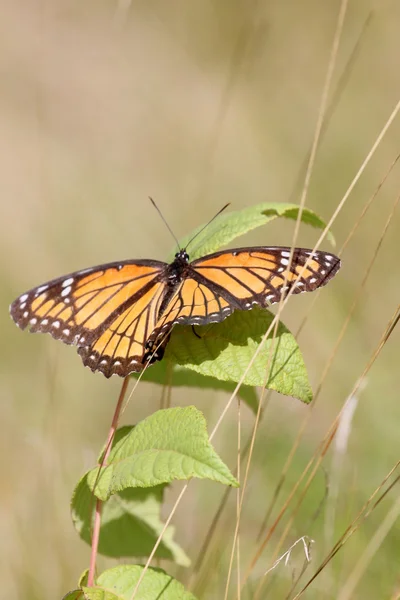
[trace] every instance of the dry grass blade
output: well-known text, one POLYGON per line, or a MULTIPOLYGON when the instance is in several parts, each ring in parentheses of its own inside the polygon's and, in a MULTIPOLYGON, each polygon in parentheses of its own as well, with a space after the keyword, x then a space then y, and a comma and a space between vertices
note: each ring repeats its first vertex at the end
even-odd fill
MULTIPOLYGON (((343 91, 346 89, 354 64, 360 53, 362 42, 365 38, 367 32, 373 20, 375 14, 372 9, 366 18, 360 34, 338 81, 330 103, 327 107, 324 117, 319 138, 322 141, 337 107, 341 99, 343 91)), ((290 195, 289 202, 295 202, 297 198, 297 194, 296 190, 301 186, 305 179, 312 149, 310 148, 306 155, 303 164, 301 165, 293 191, 290 195)))
POLYGON ((398 584, 390 599, 391 600, 399 600, 400 598, 400 584, 398 584))
MULTIPOLYGON (((400 513, 400 495, 395 502, 366 548, 355 566, 351 575, 344 585, 338 596, 338 600, 351 600, 354 596, 354 591, 357 585, 372 559, 375 554, 389 532, 399 517, 400 513)), ((400 475, 397 480, 397 483, 400 479, 400 475)))
MULTIPOLYGON (((241 480, 241 415, 240 413, 241 403, 239 395, 237 398, 237 404, 238 408, 237 413, 237 433, 238 437, 237 442, 237 478, 240 484, 241 480)), ((240 530, 238 526, 237 542, 236 547, 237 571, 237 588, 238 600, 240 600, 241 596, 241 585, 240 570, 241 566, 240 557, 240 530)), ((236 491, 236 515, 238 524, 240 523, 241 505, 241 500, 240 487, 238 487, 236 491)))
MULTIPOLYGON (((397 475, 393 482, 386 488, 374 503, 372 502, 390 478, 400 466, 400 461, 398 461, 364 505, 357 516, 349 526, 329 553, 312 577, 302 589, 292 600, 297 600, 301 596, 330 561, 358 529, 361 525, 400 480, 400 475, 397 475)), ((396 515, 399 509, 397 501, 394 506, 396 510, 396 515)), ((392 509, 390 513, 392 519, 392 509)))
MULTIPOLYGON (((350 309, 327 363, 320 381, 317 386, 317 390, 309 411, 305 417, 283 468, 281 476, 275 489, 274 494, 259 532, 257 541, 260 539, 262 532, 265 528, 276 502, 297 449, 299 445, 307 425, 310 419, 311 411, 314 407, 333 360, 348 327, 350 319, 356 308, 361 297, 379 250, 398 204, 398 199, 397 199, 385 225, 376 250, 366 271, 361 284, 350 309)), ((400 158, 400 154, 397 155, 362 211, 348 235, 338 254, 341 256, 345 248, 355 233, 364 217, 374 201, 387 178, 400 158)), ((300 334, 308 319, 319 296, 318 290, 312 301, 308 312, 300 326, 296 335, 300 334)))
POLYGON ((201 185, 194 201, 195 205, 201 202, 206 197, 208 188, 212 179, 218 142, 223 128, 224 122, 228 114, 230 105, 232 101, 234 89, 241 74, 244 60, 249 43, 252 36, 257 16, 257 10, 258 0, 252 0, 252 5, 247 7, 247 11, 252 12, 252 20, 251 24, 244 23, 241 28, 240 32, 231 56, 228 75, 221 96, 209 139, 204 154, 204 162, 200 177, 201 185))
MULTIPOLYGON (((313 250, 313 252, 317 249, 340 212, 355 186, 394 120, 400 109, 400 100, 399 100, 364 161, 358 171, 352 183, 348 189, 331 218, 326 228, 318 240, 313 250)), ((278 313, 263 337, 252 359, 246 369, 227 403, 222 411, 220 416, 210 436, 210 442, 218 430, 235 397, 255 359, 262 348, 272 329, 276 324, 280 315, 278 313)), ((132 597, 133 599, 154 554, 162 538, 163 534, 178 506, 181 499, 186 491, 188 484, 183 488, 170 514, 150 556, 147 562, 144 570, 132 597)), ((290 289, 281 308, 285 307, 288 300, 291 295, 290 289)), ((245 583, 249 572, 248 570, 244 583, 245 583)), ((303 273, 299 273, 300 278, 303 273)))
MULTIPOLYGON (((352 304, 327 363, 317 388, 311 407, 315 406, 315 403, 323 387, 324 382, 349 324, 352 315, 360 299, 386 234, 400 200, 400 195, 396 200, 389 216, 385 224, 376 248, 352 304)), ((291 493, 281 509, 278 516, 273 525, 268 531, 266 535, 255 554, 249 568, 251 571, 266 546, 293 497, 311 466, 312 459, 308 464, 302 475, 294 487, 291 493)), ((273 506, 277 499, 279 493, 284 482, 285 477, 310 417, 310 412, 309 410, 302 423, 282 472, 273 496, 271 504, 267 512, 267 518, 271 514, 273 506)), ((266 518, 263 522, 266 523, 266 518)))
MULTIPOLYGON (((400 154, 399 153, 392 162, 379 183, 377 187, 363 208, 358 218, 357 218, 337 254, 341 257, 345 249, 355 234, 359 227, 378 195, 384 184, 400 158, 400 154)), ((315 304, 318 300, 320 294, 320 290, 317 290, 313 297, 307 312, 302 321, 296 333, 296 338, 300 335, 306 324, 313 310, 315 304)))
POLYGON ((185 493, 188 487, 189 483, 186 483, 183 487, 172 509, 156 542, 150 554, 143 570, 131 595, 130 600, 134 600, 135 597, 152 560, 165 532, 167 529, 179 505, 181 500, 185 493))
MULTIPOLYGON (((317 471, 337 432, 341 417, 346 408, 346 402, 331 426, 324 438, 319 448, 309 462, 278 515, 272 526, 267 533, 265 538, 253 557, 246 572, 244 579, 244 583, 246 582, 267 543, 271 537, 299 486, 312 466, 313 468, 302 491, 290 518, 280 538, 272 560, 275 560, 285 540, 293 522, 295 516, 304 499, 308 489, 317 471)), ((350 399, 358 393, 363 381, 379 355, 398 322, 400 318, 400 304, 389 323, 378 345, 360 377, 357 381, 350 395, 350 399)), ((260 592, 264 581, 261 581, 257 588, 255 598, 260 592)))
MULTIPOLYGON (((314 137, 307 169, 302 193, 299 205, 299 210, 295 225, 287 268, 284 275, 284 287, 286 285, 292 262, 294 250, 299 232, 303 211, 305 204, 310 183, 325 114, 333 74, 345 18, 348 0, 342 0, 340 8, 331 51, 329 59, 326 77, 323 87, 314 137)), ((225 600, 227 599, 235 549, 243 503, 247 485, 248 477, 254 446, 256 434, 260 418, 263 397, 261 397, 255 422, 249 455, 247 463, 242 492, 238 517, 235 529, 225 591, 225 600)), ((276 322, 273 335, 273 339, 275 339, 279 320, 281 312, 286 302, 284 301, 290 296, 290 292, 285 298, 285 294, 283 294, 279 303, 276 322)), ((273 345, 271 347, 266 368, 266 373, 269 373, 273 345)), ((303 270, 307 268, 307 262, 303 270)), ((264 385, 263 394, 265 390, 264 385)))
MULTIPOLYGON (((225 600, 228 598, 229 584, 233 565, 233 561, 237 537, 238 535, 240 520, 249 473, 252 455, 259 423, 261 418, 263 406, 263 400, 266 389, 265 387, 272 360, 275 347, 273 342, 269 350, 266 368, 266 381, 262 391, 254 424, 251 438, 249 451, 242 488, 243 489, 241 494, 238 515, 235 527, 229 564, 225 590, 225 600)), ((279 323, 278 319, 276 317, 272 322, 270 328, 274 325, 272 340, 276 340, 276 334, 279 323)), ((240 589, 238 593, 240 596, 240 589)))
POLYGON ((314 543, 314 540, 310 539, 306 536, 302 536, 302 537, 295 541, 286 552, 279 557, 270 568, 266 571, 265 575, 273 570, 284 560, 285 562, 285 567, 289 562, 292 551, 299 543, 302 543, 304 550, 305 557, 307 562, 310 562, 311 560, 310 548, 312 543, 314 543))
MULTIPOLYGON (((213 518, 208 529, 202 545, 198 553, 197 559, 193 567, 192 574, 189 583, 189 589, 194 589, 195 595, 197 592, 198 579, 201 579, 201 571, 209 549, 212 539, 215 534, 219 522, 223 514, 230 493, 232 488, 226 488, 213 518), (196 573, 196 584, 193 583, 195 575, 196 573)), ((241 461, 247 456, 251 446, 252 436, 248 438, 248 439, 241 453, 241 461)), ((261 411, 261 419, 267 407, 267 403, 271 395, 271 391, 269 389, 261 411)), ((237 479, 237 465, 233 473, 237 479)))

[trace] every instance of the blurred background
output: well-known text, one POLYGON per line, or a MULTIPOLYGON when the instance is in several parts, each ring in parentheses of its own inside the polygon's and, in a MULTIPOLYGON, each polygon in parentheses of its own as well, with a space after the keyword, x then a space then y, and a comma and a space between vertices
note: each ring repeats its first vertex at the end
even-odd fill
MULTIPOLYGON (((1 413, 0 578, 4 598, 54 600, 76 586, 79 575, 88 566, 89 548, 76 535, 69 516, 69 498, 78 479, 93 464, 106 436, 122 379, 107 379, 84 368, 75 350, 47 337, 20 332, 8 316, 8 305, 19 293, 57 276, 97 264, 128 258, 166 258, 174 241, 147 198, 153 196, 178 238, 212 217, 228 201, 234 210, 266 201, 299 202, 340 5, 339 1, 197 1, 172 0, 87 2, 34 0, 30 2, 15 1, 0 6, 0 187, 1 413)), ((329 107, 306 204, 328 221, 400 97, 400 3, 393 1, 349 1, 329 102, 329 107)), ((325 495, 326 478, 321 468, 292 527, 284 550, 303 534, 314 538, 311 573, 399 457, 399 331, 395 331, 364 383, 353 418, 340 472, 334 529, 328 533, 326 503, 315 520, 311 519, 325 495)), ((400 290, 398 262, 400 213, 393 220, 290 469, 280 507, 358 379, 398 302, 400 290)), ((315 390, 400 189, 400 167, 395 167, 344 253, 342 272, 321 294, 298 340, 315 390)), ((256 537, 275 486, 308 407, 295 400, 274 394, 259 428, 242 523, 243 569, 254 552, 256 537)), ((224 490, 217 484, 193 481, 175 517, 176 539, 194 562, 224 490)), ((396 119, 334 224, 333 231, 339 249, 400 149, 400 119, 396 119)), ((397 496, 395 489, 310 589, 308 598, 334 598, 397 496)), ((398 522, 384 539, 352 598, 398 598, 400 530, 398 522)), ((214 540, 214 560, 220 560, 220 571, 205 579, 203 570, 197 592, 202 599, 222 597, 235 521, 235 497, 232 493, 214 540)), ((210 432, 229 396, 180 389, 172 393, 172 405, 194 404, 206 414, 210 432)), ((161 388, 148 384, 140 385, 122 419, 133 424, 159 408, 161 388)), ((236 244, 290 244, 295 224, 277 221, 240 239, 236 244)), ((232 407, 213 443, 231 469, 235 466, 236 406, 232 407)), ((282 320, 295 332, 311 305, 312 294, 291 300, 282 320)), ((262 597, 285 598, 290 588, 294 566, 277 568, 272 585, 262 597)), ((302 225, 298 245, 313 246, 320 233, 302 225)), ((162 561, 161 566, 187 584, 191 571, 162 561)), ((256 567, 255 578, 271 566, 273 540, 256 567)), ((247 407, 242 407, 243 439, 249 437, 254 419, 247 407)), ((180 483, 167 491, 164 518, 181 488, 180 483)), ((117 562, 99 558, 100 570, 117 562)), ((329 475, 332 454, 324 462, 329 475)))

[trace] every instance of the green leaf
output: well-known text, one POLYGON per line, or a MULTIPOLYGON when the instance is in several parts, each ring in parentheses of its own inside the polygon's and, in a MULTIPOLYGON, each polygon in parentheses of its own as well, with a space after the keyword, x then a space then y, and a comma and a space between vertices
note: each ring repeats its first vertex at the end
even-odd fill
POLYGON ((82 573, 79 579, 78 584, 80 588, 84 585, 87 585, 88 577, 89 573, 89 569, 85 569, 82 573))
POLYGON ((104 589, 98 588, 92 588, 82 587, 83 592, 85 600, 121 600, 125 597, 119 595, 115 595, 115 594, 104 589))
MULTIPOLYGON (((228 244, 235 238, 270 222, 278 217, 282 217, 296 220, 299 213, 299 206, 294 204, 274 202, 275 203, 264 203, 237 211, 224 212, 203 230, 189 246, 188 250, 191 261, 215 251, 228 244)), ((316 213, 306 208, 302 212, 301 221, 314 227, 321 229, 325 228, 326 224, 316 213)), ((204 223, 180 241, 180 247, 185 248, 190 240, 203 228, 204 223)), ((328 231, 328 237, 331 243, 335 245, 334 236, 328 231)), ((291 245, 289 241, 286 245, 291 245)), ((173 254, 169 257, 173 259, 173 254)))
MULTIPOLYGON (((130 600, 140 577, 143 571, 143 567, 138 565, 122 565, 108 570, 102 573, 97 579, 96 584, 96 588, 83 588, 89 600, 130 600), (103 596, 96 596, 94 592, 101 592, 105 595, 103 596)), ((135 596, 135 600, 196 600, 195 596, 186 590, 181 583, 167 574, 161 569, 149 568, 146 572, 135 596)))
POLYGON ((69 592, 64 596, 63 596, 62 600, 85 600, 85 596, 82 590, 80 589, 78 590, 74 590, 69 592))
MULTIPOLYGON (((206 390, 225 391, 230 394, 234 391, 235 385, 227 381, 218 380, 214 377, 206 376, 196 373, 192 369, 188 369, 183 365, 174 364, 170 361, 164 360, 154 364, 144 372, 141 381, 145 381, 162 385, 170 385, 176 387, 181 387, 198 388, 206 390)), ((238 394, 255 414, 258 406, 257 395, 253 387, 242 385, 238 394)), ((136 378, 140 375, 136 373, 132 376, 136 378)), ((192 329, 188 335, 193 335, 192 329)))
POLYGON ((193 405, 185 408, 172 408, 158 411, 141 422, 133 428, 125 428, 125 435, 114 444, 108 460, 108 466, 103 467, 99 476, 99 467, 92 469, 88 474, 88 484, 92 490, 97 479, 95 495, 103 501, 111 495, 128 487, 150 487, 175 480, 187 480, 193 477, 210 479, 227 485, 238 486, 238 482, 233 476, 214 450, 209 441, 204 416, 193 405))
MULTIPOLYGON (((160 519, 161 506, 163 501, 164 485, 150 488, 126 489, 114 495, 104 504, 102 511, 101 532, 98 550, 100 554, 116 558, 125 557, 148 557, 152 550, 163 528, 164 524, 160 519)), ((94 513, 95 500, 87 482, 86 474, 78 484, 73 495, 71 505, 71 513, 74 524, 81 538, 90 545, 91 541, 91 523, 90 516, 94 513)), ((155 557, 172 560, 180 566, 190 566, 190 560, 181 548, 173 541, 174 527, 169 526, 164 533, 163 537, 155 553, 155 557)), ((127 434, 128 428, 123 428, 127 434)))
MULTIPOLYGON (((221 323, 195 328, 200 338, 193 334, 191 327, 180 326, 175 328, 166 352, 166 357, 174 362, 205 376, 210 376, 224 381, 239 382, 274 317, 269 311, 255 307, 250 311, 237 311, 221 323)), ((252 386, 262 386, 299 399, 308 404, 312 399, 312 393, 303 359, 295 338, 283 324, 279 323, 275 339, 272 339, 272 332, 246 375, 243 383, 252 386), (266 369, 270 363, 268 379, 266 369)))

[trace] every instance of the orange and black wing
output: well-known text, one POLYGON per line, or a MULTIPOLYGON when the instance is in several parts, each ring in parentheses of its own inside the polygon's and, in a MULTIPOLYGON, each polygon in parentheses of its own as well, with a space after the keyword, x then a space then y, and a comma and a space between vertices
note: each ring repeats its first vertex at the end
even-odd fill
POLYGON ((222 294, 227 299, 239 305, 242 310, 250 309, 252 305, 259 305, 265 307, 280 301, 283 294, 287 294, 290 289, 294 294, 314 291, 328 282, 340 268, 340 259, 332 254, 321 251, 312 252, 310 249, 294 248, 292 259, 289 269, 289 263, 291 251, 290 247, 253 247, 251 248, 241 248, 226 252, 219 252, 195 261, 191 264, 193 276, 196 280, 204 284, 208 283, 211 289, 222 294))
MULTIPOLYGON (((124 377, 132 371, 141 371, 150 358, 146 345, 149 335, 154 329, 165 293, 164 273, 166 264, 158 261, 143 260, 113 263, 81 271, 56 279, 31 290, 17 298, 10 307, 10 313, 17 325, 23 329, 30 326, 30 331, 48 333, 66 343, 76 345, 84 363, 94 371, 99 370, 107 377, 115 373, 124 377)), ((161 358, 163 345, 158 349, 156 358, 161 358)))
POLYGON ((152 339, 160 339, 160 334, 170 330, 175 323, 204 325, 210 323, 222 321, 235 310, 249 310, 255 305, 266 307, 279 301, 283 295, 293 288, 293 293, 311 292, 326 284, 336 273, 340 267, 340 260, 332 254, 321 251, 313 253, 310 249, 295 248, 289 271, 290 247, 252 247, 219 252, 206 256, 191 263, 186 278, 170 301, 157 323, 152 339))

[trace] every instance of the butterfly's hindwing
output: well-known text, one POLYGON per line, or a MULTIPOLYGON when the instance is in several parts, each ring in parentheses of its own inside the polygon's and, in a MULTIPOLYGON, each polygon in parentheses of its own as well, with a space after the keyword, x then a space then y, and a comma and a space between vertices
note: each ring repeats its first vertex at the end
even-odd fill
POLYGON ((233 297, 231 302, 222 296, 211 286, 198 281, 190 276, 181 283, 168 304, 165 310, 158 320, 150 339, 151 342, 158 343, 162 339, 166 332, 170 332, 175 324, 182 324, 203 325, 220 322, 230 315, 235 308, 241 308, 233 297))
MULTIPOLYGON (((97 337, 89 346, 80 347, 78 351, 85 365, 89 366, 93 371, 100 370, 107 378, 115 373, 124 377, 131 372, 143 370, 147 361, 152 362, 152 356, 148 354, 147 341, 155 326, 165 289, 163 282, 158 282, 149 289, 135 302, 131 303, 129 307, 122 311, 97 337)), ((161 359, 164 346, 156 354, 161 359)))

